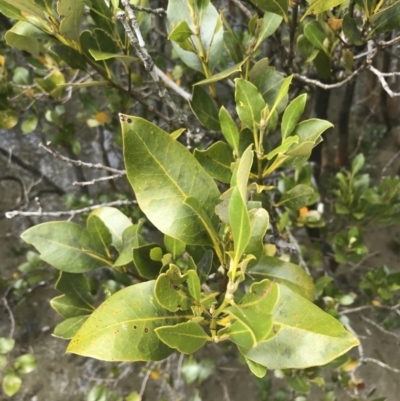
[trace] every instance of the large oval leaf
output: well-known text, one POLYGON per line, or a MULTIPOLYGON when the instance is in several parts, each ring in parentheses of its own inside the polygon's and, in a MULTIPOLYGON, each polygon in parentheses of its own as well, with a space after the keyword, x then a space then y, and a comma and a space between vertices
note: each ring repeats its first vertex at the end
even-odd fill
POLYGON ((352 334, 345 330, 340 322, 301 296, 294 293, 285 286, 278 284, 279 290, 279 300, 273 312, 273 323, 280 329, 276 335, 270 339, 261 343, 249 351, 241 350, 247 358, 270 369, 303 369, 308 367, 325 365, 355 346, 359 344, 358 339, 352 334))
POLYGON ((150 281, 125 288, 109 298, 91 315, 71 341, 67 349, 68 352, 107 361, 159 361, 169 356, 174 351, 163 343, 155 333, 155 329, 159 327, 174 325, 194 317, 188 314, 170 312, 161 307, 153 295, 155 281, 150 281))
POLYGON ((21 236, 24 241, 35 246, 40 253, 43 260, 61 271, 72 273, 82 273, 106 266, 111 266, 112 264, 105 252, 103 245, 99 242, 94 241, 87 230, 77 224, 70 222, 50 222, 37 225, 25 231, 21 236))
POLYGON ((165 234, 178 239, 189 245, 201 244, 206 245, 212 245, 215 237, 213 225, 206 218, 213 220, 214 210, 220 195, 214 180, 207 174, 198 162, 187 149, 158 127, 141 118, 121 115, 121 122, 123 135, 125 163, 128 179, 134 190, 140 207, 154 225, 165 234))

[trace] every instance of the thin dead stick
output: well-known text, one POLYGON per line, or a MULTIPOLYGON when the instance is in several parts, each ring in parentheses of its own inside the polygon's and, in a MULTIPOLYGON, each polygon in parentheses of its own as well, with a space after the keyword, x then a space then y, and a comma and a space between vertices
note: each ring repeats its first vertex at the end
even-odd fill
POLYGON ((374 321, 362 315, 361 316, 362 319, 378 329, 380 331, 385 334, 392 336, 399 340, 400 339, 400 335, 396 333, 389 331, 385 329, 380 325, 374 321))
POLYGON ((181 87, 178 85, 156 66, 154 67, 158 75, 163 81, 166 85, 167 85, 179 95, 183 98, 189 103, 192 99, 192 95, 186 91, 181 87))
POLYGON ((93 169, 104 170, 116 174, 123 175, 127 173, 123 170, 121 170, 106 166, 99 163, 95 164, 85 162, 78 160, 71 159, 63 155, 52 147, 51 146, 51 142, 47 142, 46 145, 40 142, 39 146, 48 152, 48 153, 57 158, 64 161, 64 162, 73 164, 77 166, 82 166, 93 169))
POLYGON ((240 0, 231 0, 243 13, 248 19, 250 19, 252 18, 252 14, 250 10, 245 7, 240 0))
POLYGON ((2 299, 3 304, 6 310, 9 315, 10 323, 10 327, 9 338, 13 338, 14 333, 15 329, 15 321, 13 313, 9 305, 7 300, 7 296, 11 288, 9 288, 6 293, 2 299))
POLYGON ((383 88, 386 92, 391 98, 398 97, 400 96, 400 92, 396 92, 392 91, 384 77, 384 76, 381 72, 371 65, 370 66, 369 64, 368 69, 377 76, 383 88))
POLYGON ((384 309, 392 311, 396 311, 399 307, 400 309, 400 304, 398 304, 391 307, 390 306, 382 305, 377 306, 373 305, 364 305, 359 307, 348 309, 341 310, 338 312, 342 315, 357 313, 365 310, 372 309, 384 309))
POLYGON ((85 186, 92 185, 99 182, 104 181, 111 180, 122 177, 126 174, 114 174, 116 175, 107 176, 94 179, 90 181, 86 181, 82 182, 74 181, 73 184, 75 186, 85 186))
POLYGON ((370 358, 368 357, 363 359, 364 362, 372 362, 386 369, 396 373, 400 373, 400 369, 394 368, 387 364, 383 363, 383 362, 378 360, 374 358, 370 358))
POLYGON ((34 217, 55 217, 70 216, 71 219, 76 215, 89 212, 102 207, 107 207, 120 206, 136 204, 138 203, 134 200, 120 200, 96 205, 95 205, 79 209, 65 211, 47 212, 40 210, 36 212, 13 211, 5 212, 5 217, 10 219, 17 216, 34 217))
POLYGON ((147 7, 140 6, 138 5, 130 4, 130 7, 135 10, 149 13, 162 16, 166 14, 166 13, 165 9, 161 8, 155 8, 155 9, 147 7))
POLYGON ((175 104, 166 88, 162 83, 155 67, 155 65, 147 49, 136 17, 130 5, 129 0, 120 0, 126 11, 117 11, 117 17, 121 22, 132 45, 135 49, 139 57, 142 61, 147 72, 149 72, 159 91, 159 96, 165 100, 177 116, 180 123, 186 126, 189 132, 193 131, 193 129, 189 123, 187 117, 175 104))

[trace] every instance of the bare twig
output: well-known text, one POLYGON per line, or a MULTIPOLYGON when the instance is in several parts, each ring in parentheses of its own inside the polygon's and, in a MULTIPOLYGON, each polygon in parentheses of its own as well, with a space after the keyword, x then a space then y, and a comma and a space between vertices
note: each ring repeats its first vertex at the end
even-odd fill
POLYGON ((345 315, 353 313, 357 313, 365 310, 372 309, 384 309, 388 310, 395 311, 399 308, 400 308, 400 304, 398 304, 393 306, 381 305, 364 305, 359 307, 344 309, 345 310, 340 310, 340 314, 345 315))
POLYGON ((383 363, 383 362, 378 360, 374 358, 370 358, 368 357, 363 359, 364 362, 372 362, 386 369, 396 373, 400 373, 400 369, 394 368, 387 364, 383 363))
POLYGON ((96 205, 74 210, 61 211, 49 212, 45 212, 41 210, 34 212, 12 211, 6 212, 5 216, 10 219, 17 216, 40 217, 55 217, 70 216, 71 219, 79 214, 86 213, 102 207, 108 207, 130 205, 138 203, 134 200, 120 200, 96 205))
POLYGON ((148 381, 150 377, 152 371, 157 364, 157 362, 154 362, 149 366, 144 378, 142 382, 141 388, 139 394, 142 398, 143 397, 146 387, 148 381))
POLYGON ((126 174, 116 174, 114 175, 113 175, 97 178, 90 181, 81 182, 75 181, 74 180, 73 185, 78 186, 85 186, 92 185, 99 182, 104 181, 112 180, 116 178, 122 177, 126 174))
POLYGON ((382 169, 381 173, 381 177, 384 178, 387 170, 400 155, 400 150, 399 150, 392 156, 382 169))
POLYGON ((357 69, 351 74, 343 80, 339 82, 332 84, 325 84, 318 80, 308 78, 308 77, 302 75, 296 74, 293 75, 295 79, 299 80, 307 84, 308 84, 319 87, 326 90, 338 88, 344 85, 350 81, 357 75, 367 67, 366 63, 365 65, 363 65, 357 69))
POLYGON ((135 10, 149 13, 162 16, 166 14, 166 13, 165 9, 161 8, 155 8, 155 9, 147 7, 140 6, 138 5, 130 4, 130 7, 135 10))
POLYGON ((9 305, 7 300, 7 296, 11 288, 12 287, 10 287, 5 294, 2 299, 3 304, 8 314, 9 314, 10 324, 9 338, 13 338, 14 333, 15 329, 15 321, 13 313, 9 305))
POLYGON ((400 339, 400 335, 396 333, 389 331, 385 329, 380 325, 374 321, 362 315, 361 314, 361 318, 365 321, 377 328, 377 329, 383 333, 394 337, 399 340, 400 339))
POLYGON ((245 7, 240 0, 231 0, 243 13, 248 19, 250 19, 252 18, 252 14, 250 10, 245 7))
POLYGON ((155 67, 155 65, 148 51, 147 51, 145 43, 140 30, 139 24, 128 0, 121 0, 122 4, 125 8, 125 12, 121 11, 117 12, 117 17, 123 25, 129 39, 132 45, 135 49, 139 57, 142 61, 147 72, 149 72, 159 91, 159 96, 164 99, 178 117, 179 122, 185 125, 189 132, 193 130, 193 129, 188 122, 187 116, 177 107, 166 88, 162 83, 155 67))
POLYGON ((370 66, 369 64, 368 69, 377 76, 383 88, 391 98, 398 97, 400 96, 400 92, 396 92, 392 91, 384 77, 389 75, 384 74, 377 69, 371 65, 370 66))
POLYGON ((84 162, 80 160, 74 160, 67 157, 63 155, 56 150, 51 146, 51 142, 47 142, 46 145, 40 143, 39 146, 48 152, 48 153, 57 158, 64 161, 64 162, 73 164, 77 166, 83 166, 89 168, 103 170, 116 174, 120 175, 124 175, 126 172, 123 170, 116 169, 111 167, 105 166, 99 163, 96 164, 84 162))
POLYGON ((186 91, 181 87, 178 85, 156 66, 154 67, 158 75, 163 81, 163 82, 189 103, 192 99, 192 95, 186 91))

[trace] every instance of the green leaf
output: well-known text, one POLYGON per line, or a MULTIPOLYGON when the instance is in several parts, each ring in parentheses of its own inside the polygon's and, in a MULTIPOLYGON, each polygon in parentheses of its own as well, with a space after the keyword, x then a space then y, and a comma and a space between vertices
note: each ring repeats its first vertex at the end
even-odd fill
POLYGON ((65 78, 63 74, 58 70, 54 70, 52 74, 43 78, 35 78, 34 80, 35 82, 41 90, 49 94, 56 100, 60 100, 66 89, 62 86, 65 82, 65 78))
POLYGON ((123 244, 122 249, 119 256, 113 265, 115 267, 127 265, 128 263, 132 262, 133 258, 133 248, 137 248, 141 245, 143 245, 143 239, 139 233, 144 222, 144 219, 140 219, 138 224, 132 225, 125 229, 122 235, 122 240, 123 244))
POLYGON ((0 355, 2 354, 6 354, 11 351, 14 347, 15 343, 15 340, 11 338, 0 337, 0 355))
POLYGON ((74 274, 61 272, 55 287, 56 289, 64 294, 54 298, 50 301, 51 306, 62 316, 65 318, 69 318, 78 316, 91 314, 95 310, 93 302, 93 298, 90 292, 89 284, 85 277, 81 274, 74 274))
POLYGON ((296 144, 300 141, 297 135, 295 135, 289 137, 285 139, 281 145, 274 149, 266 155, 265 156, 266 160, 271 160, 277 155, 283 154, 287 152, 290 147, 294 144, 296 144))
POLYGON ((258 260, 256 264, 252 266, 249 272, 250 276, 258 281, 267 278, 276 282, 284 285, 289 288, 294 292, 302 296, 311 301, 313 301, 315 297, 315 289, 312 278, 300 266, 287 262, 283 261, 278 258, 264 255, 258 260))
POLYGON ((237 127, 235 123, 230 115, 223 105, 219 113, 219 119, 221 126, 222 133, 229 144, 234 150, 237 155, 239 154, 239 132, 237 127))
POLYGON ((370 20, 373 24, 373 30, 369 33, 368 38, 374 35, 390 31, 397 28, 400 24, 400 3, 395 1, 392 5, 386 8, 378 13, 373 15, 370 20))
POLYGON ((170 33, 168 37, 168 39, 174 41, 178 43, 184 42, 191 37, 194 33, 190 28, 186 21, 184 20, 177 25, 175 27, 170 33))
POLYGON ((225 183, 230 183, 232 172, 230 167, 234 160, 231 148, 224 142, 219 141, 210 146, 206 151, 200 151, 195 148, 194 156, 199 162, 207 173, 213 178, 225 183))
POLYGON ((352 174, 353 176, 357 174, 363 167, 365 163, 365 158, 363 154, 359 154, 353 159, 352 164, 352 174))
POLYGON ((121 123, 122 127, 124 146, 124 156, 128 179, 135 193, 139 206, 153 224, 162 232, 190 245, 213 245, 219 247, 212 228, 206 224, 203 216, 194 210, 186 202, 189 197, 195 198, 199 206, 209 218, 213 220, 215 206, 218 202, 219 192, 214 180, 209 176, 185 147, 173 139, 165 132, 146 120, 136 117, 120 115, 124 119, 121 123))
POLYGON ((206 250, 199 262, 198 261, 197 267, 197 271, 201 282, 204 282, 207 278, 210 272, 212 267, 213 257, 213 252, 210 250, 206 250))
POLYGON ((57 325, 54 329, 53 336, 63 339, 70 339, 74 337, 87 319, 91 315, 82 315, 78 316, 69 318, 62 322, 57 325))
POLYGON ((285 110, 282 119, 282 124, 281 128, 282 136, 282 142, 292 133, 295 127, 304 111, 306 103, 307 98, 307 94, 303 94, 294 99, 285 110))
POLYGON ((267 372, 267 368, 261 365, 260 365, 253 361, 247 358, 243 355, 244 358, 250 370, 255 376, 259 378, 263 378, 266 374, 267 372))
POLYGON ((303 184, 299 184, 284 193, 279 201, 275 206, 277 207, 284 206, 290 209, 294 210, 298 210, 305 206, 309 204, 310 200, 312 200, 314 196, 314 190, 311 186, 303 184))
MULTIPOLYGON (((39 5, 35 4, 38 1, 26 0, 2 0, 2 2, 7 3, 12 6, 16 8, 21 12, 28 14, 26 15, 35 16, 44 19, 45 17, 43 10, 39 5)), ((9 8, 6 9, 9 10, 9 8)))
POLYGON ((90 0, 90 14, 95 22, 96 27, 100 28, 106 32, 110 35, 113 36, 115 32, 116 24, 114 20, 113 22, 113 17, 111 8, 102 0, 90 0))
POLYGON ((19 114, 15 111, 11 109, 8 109, 4 110, 0 110, 0 128, 3 129, 11 129, 17 125, 19 118, 19 114))
POLYGON ((174 260, 175 260, 184 253, 186 248, 186 244, 179 240, 171 237, 165 234, 164 239, 164 244, 167 250, 167 251, 171 253, 174 260))
POLYGON ((277 13, 265 12, 263 19, 263 27, 260 34, 259 35, 256 43, 254 47, 255 51, 261 44, 264 40, 270 36, 277 30, 280 25, 282 21, 282 16, 275 14, 277 13))
POLYGON ((229 339, 246 350, 252 348, 267 338, 268 338, 273 326, 272 316, 272 312, 275 307, 278 300, 278 289, 277 285, 268 280, 264 280, 261 282, 252 284, 248 292, 242 299, 238 305, 233 305, 225 309, 226 313, 236 320, 227 330, 222 333, 229 335, 229 339))
POLYGON ((21 236, 24 241, 35 246, 43 260, 60 270, 71 273, 82 273, 106 266, 111 266, 111 262, 103 252, 101 245, 93 241, 88 231, 76 224, 71 222, 50 222, 37 225, 25 231, 21 236))
POLYGON ((311 388, 311 386, 307 379, 303 377, 297 376, 293 377, 289 377, 286 379, 288 383, 289 386, 295 391, 301 393, 309 393, 311 388))
POLYGON ((155 331, 160 340, 166 344, 171 348, 177 349, 180 352, 186 354, 192 354, 202 347, 210 339, 198 323, 192 322, 184 322, 186 323, 181 323, 174 326, 165 326, 155 329, 155 331))
POLYGON ((253 130, 254 126, 260 123, 261 117, 261 111, 265 108, 265 103, 262 97, 255 86, 249 82, 243 79, 235 79, 235 93, 236 109, 240 119, 243 122, 245 126, 251 130, 253 130))
MULTIPOLYGON (((91 52, 96 51, 107 54, 116 54, 117 52, 116 46, 114 42, 108 34, 104 31, 100 29, 95 29, 91 32, 86 30, 81 33, 80 38, 80 44, 83 52, 86 57, 90 60, 95 60, 91 52)), ((99 66, 106 68, 113 62, 113 59, 106 59, 98 63, 99 66)))
POLYGON ((22 14, 20 9, 19 9, 11 4, 8 3, 7 0, 0 0, 0 12, 7 17, 11 19, 20 20, 24 20, 25 18, 22 14))
POLYGON ((269 217, 268 213, 265 209, 261 208, 257 208, 249 211, 248 214, 250 222, 250 230, 251 232, 249 241, 245 249, 244 253, 254 255, 257 259, 262 256, 263 250, 263 242, 266 231, 269 225, 269 217))
POLYGON ((269 115, 273 115, 271 114, 277 109, 279 105, 285 97, 287 97, 288 92, 293 76, 294 75, 290 75, 283 80, 282 85, 281 85, 274 103, 272 107, 271 107, 269 111, 269 115))
POLYGON ((325 47, 324 42, 327 36, 326 35, 319 22, 314 20, 306 24, 304 28, 304 34, 309 41, 318 49, 323 50, 328 56, 329 54, 328 49, 325 47))
POLYGON ((229 55, 234 63, 239 63, 244 60, 243 59, 244 54, 243 53, 241 43, 237 38, 233 31, 232 32, 228 31, 225 31, 223 36, 224 42, 225 47, 229 55))
POLYGON ((197 39, 193 41, 196 53, 191 52, 183 49, 176 43, 172 42, 173 47, 183 62, 191 68, 204 74, 203 65, 199 56, 203 53, 203 58, 209 66, 210 72, 214 69, 218 62, 222 53, 223 45, 223 28, 219 13, 210 1, 207 6, 198 9, 195 5, 196 11, 192 11, 190 3, 185 0, 169 0, 167 10, 167 28, 168 34, 183 21, 186 21, 189 28, 193 32, 198 31, 201 39, 201 47, 197 39))
POLYGON ((282 16, 285 20, 285 22, 289 22, 288 13, 288 0, 251 0, 251 1, 262 9, 262 10, 277 14, 282 16))
POLYGON ((23 374, 27 374, 35 370, 37 366, 37 362, 35 358, 32 354, 23 354, 16 359, 14 363, 14 367, 17 371, 18 373, 23 374))
POLYGON ((225 70, 222 71, 214 75, 209 78, 196 82, 194 85, 199 85, 210 84, 216 82, 217 82, 226 78, 237 72, 240 72, 241 70, 242 65, 247 61, 247 58, 243 60, 225 70))
POLYGON ((192 99, 190 103, 193 112, 202 125, 211 130, 219 131, 220 127, 218 115, 218 111, 216 107, 214 102, 211 97, 204 89, 198 86, 193 86, 193 92, 192 99))
POLYGON ((30 35, 30 32, 25 28, 31 24, 24 21, 20 21, 11 28, 11 29, 6 32, 5 37, 6 42, 8 46, 13 47, 17 49, 22 51, 26 51, 34 55, 34 56, 38 56, 39 52, 39 44, 38 40, 34 37, 30 35))
POLYGON ((93 387, 89 392, 87 396, 86 401, 107 401, 108 397, 107 396, 107 385, 103 383, 104 384, 98 384, 93 387))
POLYGON ((7 357, 3 355, 0 355, 0 371, 1 371, 7 366, 8 362, 7 357))
POLYGON ((303 369, 308 367, 325 365, 355 346, 359 343, 358 339, 352 334, 346 331, 340 322, 301 296, 294 293, 288 288, 280 284, 276 284, 279 288, 279 299, 276 307, 273 312, 273 320, 275 324, 281 327, 277 334, 271 339, 262 342, 258 345, 245 353, 246 357, 270 369, 303 369))
POLYGON ((351 17, 349 13, 347 13, 344 17, 343 19, 342 26, 343 31, 345 35, 353 44, 358 45, 358 46, 363 45, 364 41, 359 30, 358 29, 356 21, 351 17))
POLYGON ((162 266, 161 262, 153 260, 150 254, 153 249, 159 248, 159 244, 148 244, 133 248, 132 252, 133 256, 133 261, 140 275, 145 278, 149 279, 153 279, 157 277, 159 273, 162 266))
POLYGON ((318 14, 337 6, 343 3, 346 0, 307 0, 307 1, 310 5, 306 12, 302 18, 303 20, 307 15, 312 14, 318 14))
POLYGON ((112 59, 119 59, 128 65, 133 62, 137 61, 138 59, 137 57, 129 56, 122 54, 105 52, 94 49, 89 49, 89 52, 93 58, 97 61, 100 61, 112 59))
POLYGON ((61 20, 60 25, 60 34, 66 38, 78 42, 79 38, 80 28, 85 4, 83 0, 57 0, 57 11, 59 15, 61 20))
POLYGON ((66 45, 58 44, 51 47, 51 51, 61 58, 67 65, 74 69, 79 69, 85 71, 86 69, 86 62, 84 56, 74 48, 66 45))
POLYGON ((108 207, 102 207, 96 209, 91 212, 88 218, 88 223, 87 221, 89 232, 90 232, 91 223, 91 219, 96 217, 102 221, 107 228, 111 234, 112 240, 112 244, 120 253, 123 248, 123 241, 122 237, 124 232, 128 227, 132 226, 131 220, 124 214, 116 208, 108 207))
POLYGON ((31 114, 26 117, 21 125, 21 129, 23 133, 24 134, 28 134, 35 130, 37 126, 38 122, 38 119, 36 115, 31 114))
POLYGON ((155 282, 150 281, 131 286, 120 290, 105 301, 88 319, 69 344, 67 351, 73 353, 102 360, 113 361, 134 361, 147 360, 158 361, 166 358, 174 351, 159 339, 155 332, 155 328, 176 324, 192 318, 191 314, 173 313, 169 312, 159 304, 153 294, 155 282))
POLYGON ((322 134, 327 129, 334 126, 329 121, 317 119, 310 119, 301 122, 297 125, 292 135, 297 135, 300 140, 299 144, 307 141, 311 141, 315 142, 322 134))
POLYGON ((163 307, 172 312, 189 309, 193 302, 197 298, 199 298, 200 292, 200 283, 197 274, 194 270, 188 270, 185 274, 181 274, 180 270, 176 265, 171 264, 167 272, 161 273, 158 277, 155 285, 154 294, 159 304, 163 307))
POLYGON ((13 371, 10 371, 6 373, 6 374, 3 378, 2 387, 4 392, 7 396, 11 397, 17 393, 20 389, 21 387, 22 381, 20 377, 17 373, 13 371))
POLYGON ((318 52, 314 47, 312 43, 309 41, 305 35, 301 34, 302 35, 299 35, 296 41, 296 45, 297 49, 303 58, 305 58, 307 63, 312 61, 314 59, 318 52))

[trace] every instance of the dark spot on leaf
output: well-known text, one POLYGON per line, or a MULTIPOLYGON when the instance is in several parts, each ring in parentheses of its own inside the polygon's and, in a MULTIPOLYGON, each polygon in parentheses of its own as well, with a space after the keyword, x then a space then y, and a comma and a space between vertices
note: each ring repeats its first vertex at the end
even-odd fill
POLYGON ((132 121, 131 119, 127 119, 127 121, 129 124, 133 122, 132 121))
POLYGON ((148 329, 146 327, 144 331, 145 331, 146 334, 148 331, 148 329))
POLYGON ((181 306, 180 303, 179 305, 178 303, 177 306, 180 310, 181 306))
POLYGON ((177 290, 179 290, 180 287, 176 285, 174 285, 174 289, 177 290))
POLYGON ((119 117, 121 121, 125 121, 125 117, 121 114, 120 113, 119 117))
POLYGON ((137 326, 135 324, 134 329, 137 329, 137 326))

